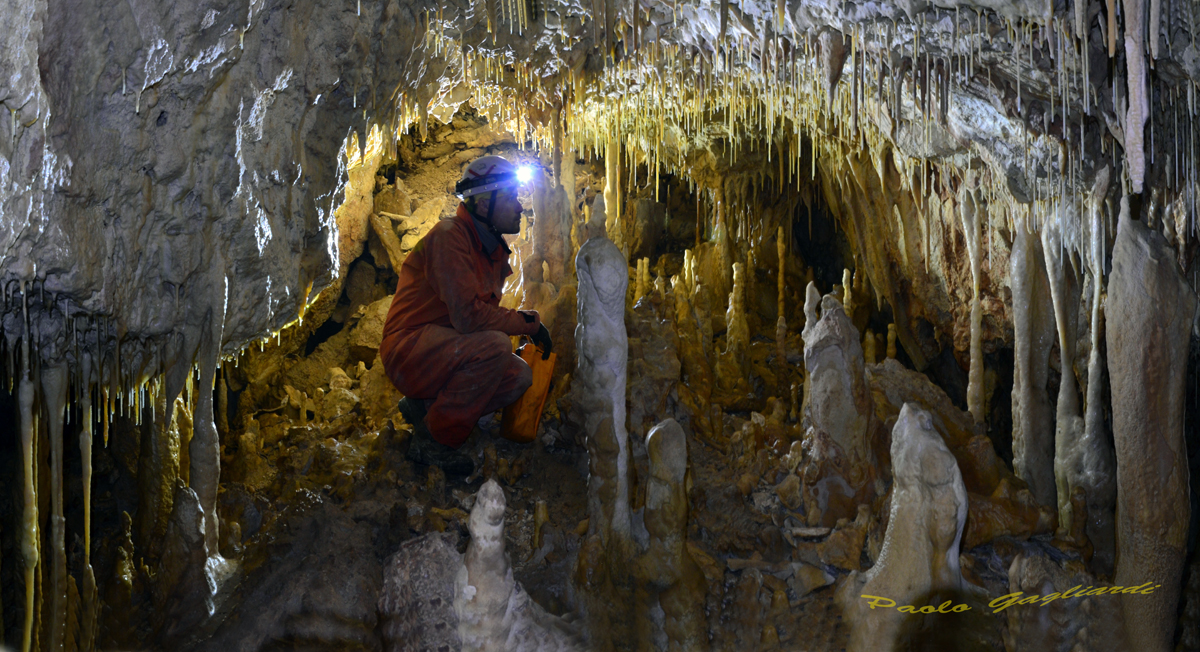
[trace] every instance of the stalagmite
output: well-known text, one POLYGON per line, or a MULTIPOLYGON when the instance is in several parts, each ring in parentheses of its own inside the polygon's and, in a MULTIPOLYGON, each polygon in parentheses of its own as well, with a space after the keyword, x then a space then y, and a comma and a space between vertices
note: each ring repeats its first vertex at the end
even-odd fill
POLYGON ((843 307, 848 315, 853 315, 852 277, 851 271, 846 267, 843 271, 843 279, 842 283, 843 289, 843 296, 842 301, 843 307))
MULTIPOLYGON (((696 649, 707 643, 704 609, 705 580, 687 547, 688 503, 688 456, 686 436, 681 426, 672 418, 653 426, 646 439, 650 474, 646 487, 645 525, 649 535, 649 547, 635 562, 639 579, 645 582, 652 595, 651 599, 664 614, 661 636, 666 638, 671 649, 687 650, 696 649)), ((652 641, 660 634, 655 632, 652 641)))
POLYGON ((744 362, 744 358, 749 345, 750 334, 746 313, 746 300, 745 275, 742 263, 733 263, 733 288, 729 294, 726 315, 726 353, 734 355, 737 363, 744 362))
POLYGON ((886 344, 886 356, 889 360, 895 358, 897 353, 896 342, 897 334, 896 325, 893 323, 889 323, 886 344))
POLYGON ((67 587, 68 575, 66 554, 63 479, 63 421, 67 395, 67 370, 65 364, 43 368, 41 382, 49 426, 51 497, 51 540, 52 560, 50 583, 42 583, 50 595, 50 612, 46 625, 49 631, 49 650, 59 650, 63 647, 67 620, 67 587))
POLYGON ((1160 234, 1129 218, 1125 197, 1112 256, 1106 334, 1111 386, 1113 430, 1117 464, 1117 564, 1113 584, 1131 586, 1150 581, 1157 585, 1149 595, 1121 595, 1128 639, 1147 652, 1166 652, 1172 646, 1189 523, 1189 472, 1184 436, 1184 403, 1189 337, 1197 299, 1180 272, 1169 243, 1160 234))
POLYGON ((852 572, 835 596, 850 624, 849 652, 889 651, 898 649, 899 637, 908 615, 894 608, 884 608, 877 605, 935 605, 958 594, 964 588, 959 562, 959 548, 967 517, 968 497, 957 461, 933 425, 932 414, 905 402, 892 432, 891 447, 894 481, 887 529, 879 558, 867 573, 852 572))
POLYGON ((629 473, 630 457, 625 404, 628 345, 624 320, 628 273, 626 259, 613 242, 603 237, 593 237, 580 250, 576 257, 578 284, 578 317, 576 331, 577 367, 572 379, 572 390, 577 399, 576 409, 582 413, 589 464, 588 487, 588 539, 583 545, 591 554, 581 550, 576 575, 595 579, 584 583, 584 591, 590 596, 588 613, 594 630, 617 640, 628 639, 627 628, 633 623, 629 613, 631 590, 626 569, 618 560, 628 559, 631 552, 631 519, 629 473))
MULTIPOLYGON (((846 457, 856 472, 863 472, 870 455, 867 436, 872 408, 870 393, 864 377, 864 358, 857 331, 837 299, 827 294, 820 302, 821 312, 819 320, 812 315, 803 330, 806 387, 803 412, 804 423, 828 435, 846 457)), ((815 295, 815 284, 809 283, 809 296, 815 295)), ((853 484, 860 478, 845 478, 853 484)))
POLYGON ((1091 240, 1088 261, 1092 276, 1093 289, 1088 370, 1088 380, 1084 419, 1084 429, 1079 448, 1079 463, 1077 483, 1086 490, 1088 512, 1087 535, 1095 550, 1093 562, 1099 572, 1110 574, 1115 560, 1114 511, 1116 496, 1116 467, 1112 448, 1109 444, 1105 424, 1104 386, 1107 381, 1106 363, 1100 352, 1101 335, 1103 327, 1102 303, 1104 258, 1104 229, 1102 221, 1102 210, 1109 183, 1109 167, 1104 167, 1097 173, 1089 201, 1090 232, 1091 240))
POLYGON ((1050 353, 1054 338, 1054 325, 1043 256, 1039 239, 1029 232, 1026 224, 1018 223, 1015 228, 1013 248, 1010 258, 1014 332, 1014 370, 1012 396, 1013 424, 1013 464, 1016 475, 1027 482, 1035 498, 1043 506, 1057 506, 1055 493, 1053 421, 1047 391, 1050 353))

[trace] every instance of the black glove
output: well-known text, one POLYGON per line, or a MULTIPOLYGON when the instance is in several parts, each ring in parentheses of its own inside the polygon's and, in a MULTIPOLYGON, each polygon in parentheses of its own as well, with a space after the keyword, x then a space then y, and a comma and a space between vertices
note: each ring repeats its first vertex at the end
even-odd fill
POLYGON ((539 324, 539 328, 536 334, 532 335, 532 342, 543 349, 543 360, 548 359, 552 351, 553 344, 548 330, 544 324, 539 324))

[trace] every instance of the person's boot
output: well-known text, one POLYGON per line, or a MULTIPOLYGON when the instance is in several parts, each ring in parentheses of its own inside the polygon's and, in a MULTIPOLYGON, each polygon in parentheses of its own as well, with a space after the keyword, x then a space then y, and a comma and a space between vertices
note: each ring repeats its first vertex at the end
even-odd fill
POLYGON ((474 471, 474 464, 470 458, 455 449, 435 441, 425 422, 426 410, 422 400, 405 397, 399 401, 398 408, 406 422, 410 423, 414 428, 406 458, 416 464, 428 466, 432 465, 441 468, 447 475, 468 476, 474 471))

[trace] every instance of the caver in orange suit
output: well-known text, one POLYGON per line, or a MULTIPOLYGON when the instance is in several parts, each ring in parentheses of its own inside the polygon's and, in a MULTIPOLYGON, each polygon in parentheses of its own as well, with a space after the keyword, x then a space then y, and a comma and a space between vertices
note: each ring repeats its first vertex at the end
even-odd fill
POLYGON ((414 248, 401 267, 397 289, 387 316, 380 351, 385 370, 396 387, 409 398, 424 399, 429 406, 425 421, 435 441, 456 448, 466 440, 476 422, 485 414, 507 406, 521 396, 531 383, 531 368, 513 353, 509 335, 535 335, 541 322, 536 312, 500 308, 499 303, 505 279, 513 272, 507 261, 510 251, 502 239, 488 255, 479 231, 480 226, 460 203, 455 218, 440 221, 414 248))

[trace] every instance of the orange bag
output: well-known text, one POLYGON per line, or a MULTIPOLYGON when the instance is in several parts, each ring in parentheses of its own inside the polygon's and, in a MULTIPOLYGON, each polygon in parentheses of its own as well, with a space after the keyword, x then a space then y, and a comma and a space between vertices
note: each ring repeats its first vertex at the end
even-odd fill
POLYGON ((500 435, 506 439, 520 443, 529 443, 535 439, 544 405, 547 397, 557 355, 552 352, 547 360, 542 360, 542 348, 529 343, 519 349, 518 354, 532 368, 532 384, 518 400, 504 409, 502 419, 500 435))

